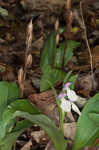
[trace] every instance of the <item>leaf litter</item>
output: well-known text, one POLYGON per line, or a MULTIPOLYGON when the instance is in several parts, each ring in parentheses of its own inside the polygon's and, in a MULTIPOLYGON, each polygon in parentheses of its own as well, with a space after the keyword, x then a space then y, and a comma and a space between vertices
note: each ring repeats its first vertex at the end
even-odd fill
MULTIPOLYGON (((1 7, 0 11, 0 79, 10 81, 17 81, 17 77, 18 71, 24 64, 24 60, 26 48, 25 43, 26 34, 25 33, 27 24, 31 17, 38 16, 35 20, 33 24, 33 41, 31 45, 31 52, 33 59, 32 66, 28 69, 25 84, 24 92, 24 96, 27 98, 42 111, 46 114, 58 125, 59 117, 58 111, 55 102, 55 98, 52 91, 50 90, 40 93, 40 79, 42 74, 40 70, 40 54, 42 50, 44 43, 48 36, 51 31, 53 30, 55 21, 58 18, 62 26, 65 26, 65 19, 66 15, 64 6, 66 1, 64 0, 60 3, 60 0, 50 1, 45 1, 48 2, 44 4, 35 2, 29 0, 23 1, 10 0, 6 2, 2 0, 0 3, 1 7), (37 82, 37 87, 35 82, 35 81, 37 82), (4 11, 7 15, 5 16, 4 11), (31 5, 33 3, 36 5, 31 5)), ((69 38, 65 33, 65 38, 75 39, 81 42, 81 47, 75 49, 74 52, 75 61, 72 59, 68 66, 65 70, 72 70, 74 74, 75 72, 79 74, 78 80, 75 87, 78 94, 86 99, 87 99, 99 90, 99 32, 98 34, 99 26, 99 16, 97 12, 99 12, 98 8, 99 3, 97 0, 93 3, 94 5, 91 4, 91 0, 85 5, 84 18, 86 26, 87 36, 89 43, 92 55, 92 62, 93 66, 94 80, 92 80, 90 73, 90 59, 82 31, 80 15, 79 11, 79 2, 73 4, 72 7, 75 11, 73 11, 75 19, 74 18, 73 27, 76 27, 77 32, 71 33, 69 38)), ((15 145, 14 150, 23 150, 27 149, 36 150, 39 148, 41 150, 45 148, 48 142, 48 137, 44 135, 43 136, 45 139, 45 143, 39 139, 41 135, 42 137, 42 133, 39 127, 33 127, 30 129, 25 131, 16 142, 16 147, 15 145), (32 134, 36 133, 37 137, 32 134), (32 131, 37 130, 34 132, 32 131)), ((77 115, 73 113, 73 118, 67 116, 67 119, 65 119, 65 137, 69 140, 71 146, 73 141, 76 127, 75 126, 75 122, 77 119, 77 115), (71 128, 73 128, 73 133, 71 133, 71 128)), ((57 87, 57 92, 59 92, 61 86, 60 82, 57 87)), ((62 40, 64 39, 64 35, 61 36, 62 40)), ((67 149, 70 150, 70 148, 67 149)))

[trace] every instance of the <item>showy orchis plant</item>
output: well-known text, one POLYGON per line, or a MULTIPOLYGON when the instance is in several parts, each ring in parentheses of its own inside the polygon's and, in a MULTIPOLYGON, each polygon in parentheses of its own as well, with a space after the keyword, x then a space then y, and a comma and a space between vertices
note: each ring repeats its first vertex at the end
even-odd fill
POLYGON ((68 82, 66 83, 65 83, 63 88, 61 92, 56 98, 58 102, 58 104, 60 115, 60 129, 64 134, 64 118, 66 114, 66 112, 70 112, 72 108, 72 110, 73 110, 80 115, 81 115, 81 113, 79 109, 74 102, 76 102, 77 101, 79 97, 75 92, 75 91, 70 89, 70 87, 72 84, 72 82, 68 82))
POLYGON ((70 89, 70 85, 73 83, 69 82, 65 84, 63 89, 61 93, 59 94, 57 98, 61 101, 61 105, 60 105, 63 111, 66 112, 70 112, 71 110, 72 109, 80 115, 81 115, 81 113, 78 108, 74 103, 75 102, 78 100, 78 95, 75 93, 76 92, 70 89))
POLYGON ((20 93, 19 94, 19 89, 15 83, 14 82, 10 83, 6 82, 0 82, 0 150, 11 150, 13 145, 15 141, 22 132, 27 128, 31 126, 35 123, 37 124, 46 131, 48 135, 52 140, 56 150, 65 150, 66 148, 66 142, 64 138, 64 136, 61 132, 49 118, 42 113, 36 108, 26 99, 19 99, 20 93), (21 117, 25 119, 23 121, 23 119, 17 122, 16 121, 16 117, 21 117))

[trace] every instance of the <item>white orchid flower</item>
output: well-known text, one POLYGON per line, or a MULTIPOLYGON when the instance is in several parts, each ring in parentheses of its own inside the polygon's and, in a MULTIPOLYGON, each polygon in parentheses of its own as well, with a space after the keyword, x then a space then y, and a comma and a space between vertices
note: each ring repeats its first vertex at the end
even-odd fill
POLYGON ((79 109, 76 105, 75 103, 74 105, 75 100, 76 102, 78 98, 78 95, 76 95, 75 91, 72 90, 68 87, 72 84, 69 82, 68 83, 64 85, 63 91, 66 91, 68 93, 60 93, 57 98, 61 100, 61 105, 60 106, 64 112, 70 112, 71 110, 71 109, 80 115, 81 115, 81 113, 79 109))

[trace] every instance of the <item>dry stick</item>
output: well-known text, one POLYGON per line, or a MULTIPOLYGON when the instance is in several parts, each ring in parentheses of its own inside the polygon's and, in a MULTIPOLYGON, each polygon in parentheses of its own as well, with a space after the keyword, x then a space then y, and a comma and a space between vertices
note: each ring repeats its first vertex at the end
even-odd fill
POLYGON ((94 78, 93 71, 93 67, 92 56, 90 48, 88 41, 87 36, 86 28, 83 15, 82 6, 82 2, 80 2, 80 8, 82 21, 82 26, 84 30, 84 34, 86 43, 88 49, 90 60, 90 64, 91 70, 92 82, 94 78))

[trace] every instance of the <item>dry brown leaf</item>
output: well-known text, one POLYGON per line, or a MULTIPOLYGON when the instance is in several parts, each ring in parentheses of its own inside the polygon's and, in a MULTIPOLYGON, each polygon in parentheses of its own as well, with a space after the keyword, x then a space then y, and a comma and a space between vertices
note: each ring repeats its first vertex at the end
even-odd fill
POLYGON ((24 96, 27 97, 31 94, 36 92, 37 91, 33 88, 30 80, 25 80, 24 83, 24 96))
POLYGON ((55 99, 53 92, 50 90, 47 91, 39 94, 38 93, 30 95, 28 98, 31 102, 33 105, 34 105, 41 111, 49 117, 54 121, 55 121, 56 124, 59 120, 59 115, 58 110, 56 106, 55 99))
POLYGON ((30 139, 29 142, 28 142, 19 150, 30 150, 30 145, 31 147, 32 143, 30 139))
POLYGON ((64 126, 64 136, 69 139, 74 140, 76 129, 76 122, 71 122, 73 123, 65 123, 64 126))
MULTIPOLYGON (((33 44, 33 48, 34 47, 37 49, 39 49, 37 50, 36 50, 35 54, 37 54, 41 51, 38 51, 38 50, 42 49, 44 42, 44 40, 42 36, 40 38, 33 42, 32 46, 33 44)), ((33 53, 34 53, 34 52, 33 51, 33 53)))
POLYGON ((87 74, 81 74, 83 75, 79 76, 77 83, 78 93, 79 94, 85 97, 88 97, 89 96, 91 91, 92 91, 93 85, 93 83, 91 75, 87 74))
POLYGON ((48 137, 43 130, 39 130, 41 131, 35 131, 31 132, 31 137, 33 137, 36 142, 39 143, 44 139, 46 139, 48 141, 49 138, 48 137))
MULTIPOLYGON (((92 49, 91 50, 93 62, 93 66, 94 68, 98 66, 99 68, 99 45, 98 45, 92 49)), ((88 63, 86 64, 90 64, 90 59, 89 54, 87 49, 83 54, 84 60, 88 63)))

